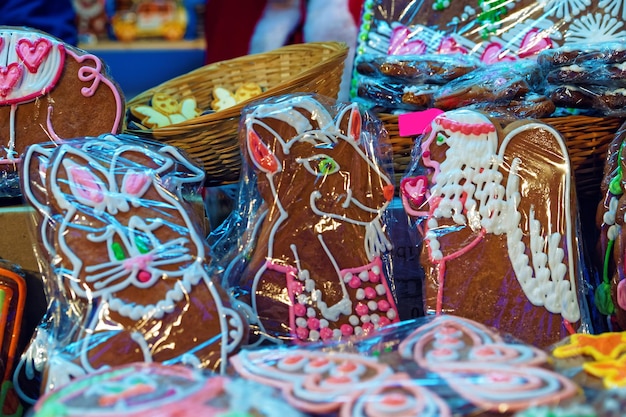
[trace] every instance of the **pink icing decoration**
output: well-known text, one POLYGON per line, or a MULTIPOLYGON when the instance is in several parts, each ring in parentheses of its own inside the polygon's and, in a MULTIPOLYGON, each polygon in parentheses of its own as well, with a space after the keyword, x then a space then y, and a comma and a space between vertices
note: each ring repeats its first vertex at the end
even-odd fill
POLYGON ((426 53, 426 44, 421 40, 409 40, 411 32, 406 26, 398 26, 393 29, 388 50, 388 55, 420 55, 426 53))
POLYGON ((327 340, 331 338, 332 338, 333 334, 332 330, 330 328, 326 327, 321 329, 320 330, 320 336, 323 340, 327 340))
POLYGON ((348 336, 352 335, 354 330, 352 326, 348 324, 344 324, 340 326, 340 330, 343 336, 348 336))
POLYGON ((312 317, 307 320, 307 324, 310 330, 318 330, 320 326, 320 320, 316 318, 312 317))
POLYGON ((138 275, 138 280, 143 283, 150 281, 151 275, 149 272, 145 271, 140 271, 138 275))
POLYGON ((380 317, 379 321, 379 325, 382 326, 386 326, 392 323, 391 322, 387 317, 386 317, 380 317))
POLYGON ((14 62, 5 67, 0 67, 0 95, 6 97, 12 90, 22 76, 22 68, 19 64, 14 62))
POLYGON ((418 207, 424 202, 425 198, 428 188, 428 181, 426 176, 413 176, 409 177, 403 178, 401 182, 400 189, 402 196, 408 200, 414 206, 418 207))
POLYGON ((26 66, 30 72, 34 74, 38 72, 39 67, 50 51, 52 47, 51 43, 48 39, 40 38, 33 42, 26 38, 22 38, 18 40, 16 48, 17 54, 26 66))
POLYGON ((622 280, 618 283, 617 288, 617 303, 621 309, 626 310, 626 280, 622 280))
POLYGON ((443 38, 438 49, 438 53, 443 54, 456 54, 454 53, 468 54, 469 51, 464 47, 458 44, 454 38, 448 36, 443 38))
POLYGON ((309 330, 303 327, 299 327, 297 328, 296 328, 295 332, 298 338, 303 339, 307 339, 309 335, 309 330))
POLYGON ((369 281, 373 283, 378 283, 380 280, 380 275, 370 271, 369 274, 369 281))
POLYGON ((72 179, 76 187, 75 189, 83 199, 96 203, 100 203, 104 201, 104 193, 101 187, 98 183, 93 175, 86 168, 74 166, 70 168, 72 179))
POLYGON ((126 270, 131 270, 136 267, 141 270, 143 270, 147 268, 153 260, 153 255, 149 254, 145 254, 147 255, 142 255, 133 257, 124 261, 123 265, 126 270))
POLYGON ((355 308, 355 312, 360 316, 362 316, 368 314, 369 310, 368 306, 362 303, 358 303, 356 307, 355 308))
POLYGON ((371 322, 366 322, 368 323, 363 323, 362 328, 365 334, 367 334, 373 331, 374 331, 375 327, 371 322))
POLYGON ((383 312, 387 312, 390 308, 390 304, 385 300, 379 300, 377 304, 378 304, 378 309, 383 312))
POLYGON ((300 304, 296 304, 295 306, 294 304, 294 314, 299 317, 305 316, 306 312, 306 308, 304 305, 300 304))
POLYGON ((125 175, 124 181, 124 185, 125 189, 123 191, 130 195, 135 196, 139 194, 142 190, 145 185, 150 181, 150 177, 144 173, 136 173, 130 172, 125 175))
POLYGON ((351 288, 355 289, 360 287, 361 285, 361 281, 357 276, 353 276, 350 280, 348 284, 351 288))
POLYGON ((491 42, 485 49, 482 54, 480 60, 487 64, 491 64, 499 62, 508 61, 515 61, 515 58, 509 55, 508 56, 508 51, 503 51, 502 47, 499 43, 495 42, 491 42))
POLYGON ((518 52, 518 56, 521 58, 525 58, 530 56, 535 55, 544 50, 552 48, 553 45, 551 39, 545 34, 541 32, 537 28, 533 28, 526 33, 523 39, 518 52))
POLYGON ((373 299, 377 297, 377 294, 374 288, 370 287, 368 287, 364 289, 366 299, 373 299))

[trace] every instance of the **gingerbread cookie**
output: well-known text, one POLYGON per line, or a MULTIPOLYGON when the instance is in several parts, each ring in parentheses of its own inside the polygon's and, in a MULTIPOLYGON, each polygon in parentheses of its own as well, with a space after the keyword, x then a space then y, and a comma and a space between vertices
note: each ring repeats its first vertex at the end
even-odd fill
MULTIPOLYGON (((120 132, 124 108, 124 100, 120 88, 111 77, 105 64, 96 56, 67 44, 45 33, 30 28, 2 26, 0 30, 0 59, 2 63, 0 85, 0 128, 3 138, 0 155, 0 170, 14 173, 28 145, 78 137, 120 132)), ((9 196, 20 195, 18 188, 0 191, 9 196)))
MULTIPOLYGON (((41 327, 38 339, 49 340, 45 349, 46 365, 43 369, 46 390, 59 385, 75 376, 91 373, 104 367, 130 363, 134 361, 184 363, 221 372, 225 370, 228 358, 245 340, 247 333, 242 317, 231 308, 229 298, 208 268, 209 250, 199 227, 201 221, 187 196, 188 191, 202 183, 204 172, 177 149, 127 136, 108 135, 95 138, 85 138, 53 147, 34 145, 29 147, 22 172, 26 199, 40 215, 38 227, 42 261, 49 263, 48 296, 67 313, 60 318, 53 309, 49 312, 53 325, 69 331, 41 327)), ((30 348, 41 354, 41 346, 34 341, 30 348)))
POLYGON ((193 369, 177 365, 166 365, 155 363, 136 363, 109 369, 80 378, 57 390, 46 395, 37 402, 33 409, 32 417, 60 416, 75 417, 90 415, 101 417, 110 417, 122 415, 129 417, 153 416, 157 413, 162 416, 195 417, 246 416, 265 417, 304 416, 299 411, 285 403, 277 390, 260 384, 241 379, 214 375, 210 376, 193 369))
POLYGON ((245 211, 259 200, 264 204, 253 209, 250 228, 255 232, 243 236, 243 248, 253 248, 252 253, 238 253, 237 258, 227 269, 236 275, 225 278, 236 284, 243 299, 251 308, 250 317, 259 319, 254 325, 257 336, 297 342, 326 341, 370 333, 398 320, 397 311, 389 283, 383 255, 391 248, 382 216, 393 196, 394 188, 371 142, 377 133, 368 129, 376 126, 363 124, 366 120, 356 104, 331 106, 324 99, 311 95, 293 94, 258 103, 244 111, 240 139, 243 153, 250 169, 242 180, 246 184, 253 184, 252 198, 236 210, 245 211))
POLYGON ((421 242, 421 264, 425 272, 424 301, 427 314, 453 313, 499 329, 538 347, 549 346, 575 330, 588 328, 583 315, 587 300, 579 294, 583 281, 577 224, 578 209, 568 151, 563 139, 552 127, 539 122, 519 121, 500 127, 501 122, 476 111, 461 109, 443 113, 435 118, 428 132, 419 143, 419 151, 401 185, 401 196, 406 213, 416 227, 416 239, 421 242))

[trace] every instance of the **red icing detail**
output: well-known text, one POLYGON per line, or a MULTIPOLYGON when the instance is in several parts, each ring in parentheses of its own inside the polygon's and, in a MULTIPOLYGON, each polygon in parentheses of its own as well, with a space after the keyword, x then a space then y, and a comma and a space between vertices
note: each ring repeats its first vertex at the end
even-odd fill
POLYGON ((322 367, 326 365, 330 362, 328 359, 324 358, 314 358, 310 363, 309 365, 312 367, 322 367))
POLYGON ((371 300, 377 297, 377 294, 374 288, 370 287, 366 287, 364 290, 366 298, 371 300))
POLYGON ((380 280, 380 275, 379 275, 375 273, 370 271, 369 274, 369 280, 370 282, 375 284, 379 282, 380 280))
POLYGON ((547 35, 536 28, 531 28, 525 35, 521 43, 520 48, 517 55, 521 58, 524 58, 535 55, 544 50, 552 48, 553 44, 551 40, 547 35))
POLYGON ((409 40, 411 33, 410 29, 402 25, 394 28, 391 35, 388 50, 388 55, 420 55, 426 52, 427 47, 425 42, 421 40, 409 40))
POLYGON ((248 133, 248 146, 251 157, 260 168, 266 172, 270 173, 274 173, 278 171, 278 162, 274 154, 270 150, 262 141, 255 131, 251 130, 248 133))
POLYGON ((393 199, 394 195, 394 189, 395 189, 394 185, 390 184, 389 185, 385 185, 383 188, 383 195, 386 201, 390 202, 393 199))
POLYGON ((71 180, 75 183, 75 191, 84 199, 96 203, 100 203, 104 201, 104 192, 93 174, 87 169, 83 167, 73 166, 69 170, 72 176, 71 180))
POLYGON ((286 364, 290 365, 295 364, 302 361, 305 358, 301 355, 294 355, 292 356, 287 357, 282 361, 286 364))
POLYGON ((350 280, 348 284, 351 288, 355 289, 360 287, 361 285, 361 281, 359 277, 355 276, 353 276, 350 280))
POLYGON ((292 292, 296 295, 300 294, 302 293, 304 288, 302 283, 298 281, 293 281, 289 284, 292 292))
MULTIPOLYGON (((402 179, 400 187, 401 193, 414 205, 419 207, 424 201, 428 189, 427 185, 428 181, 426 176, 415 176, 411 177, 406 177, 402 179)), ((430 152, 424 152, 423 156, 427 158, 430 156, 430 152)))
POLYGON ((492 347, 484 346, 486 347, 479 348, 475 350, 475 355, 482 356, 492 356, 496 353, 495 352, 492 347))
POLYGON ((340 326, 340 330, 342 334, 342 335, 347 336, 353 335, 354 329, 351 325, 347 324, 344 324, 340 326))
POLYGON ((403 395, 396 393, 393 393, 385 395, 380 402, 388 406, 396 407, 405 405, 407 402, 407 398, 403 395))
POLYGON ((38 72, 39 67, 50 51, 52 47, 51 43, 48 39, 40 38, 33 42, 25 38, 23 38, 18 40, 16 48, 17 54, 29 71, 34 74, 38 72))
POLYGON ((14 62, 5 67, 0 67, 0 95, 5 97, 11 92, 13 88, 18 82, 22 76, 22 68, 19 64, 14 62))
POLYGON ((443 38, 440 44, 438 49, 438 53, 443 54, 453 54, 457 53, 468 54, 469 51, 464 47, 458 44, 454 38, 448 36, 443 38))
POLYGON ((495 126, 490 123, 479 123, 471 125, 467 123, 461 122, 456 121, 445 117, 438 117, 434 121, 445 129, 454 132, 461 132, 467 135, 472 134, 478 135, 490 133, 495 131, 495 126))
POLYGON ((443 337, 445 338, 438 339, 438 342, 442 344, 454 344, 458 343, 458 339, 451 337, 443 337))
POLYGON ((350 131, 349 133, 351 138, 355 140, 359 140, 361 135, 361 128, 362 120, 361 115, 357 107, 353 107, 351 112, 350 119, 350 131))
POLYGON ((140 271, 138 274, 138 280, 143 283, 150 281, 151 275, 149 272, 145 271, 140 271))
POLYGON ((364 304, 359 302, 356 306, 355 308, 355 312, 360 316, 361 316, 365 315, 369 313, 369 309, 367 305, 364 304))
POLYGON ((326 379, 327 383, 338 384, 344 384, 353 383, 352 379, 346 376, 331 376, 326 379))
POLYGON ((342 373, 350 373, 354 372, 357 368, 356 364, 352 362, 346 362, 348 361, 344 362, 338 366, 337 367, 337 371, 338 371, 342 373))
POLYGON ((452 354, 454 352, 450 349, 446 348, 438 348, 440 349, 435 349, 431 351, 431 354, 435 356, 442 356, 446 357, 452 354))
POLYGON ((487 64, 491 64, 499 62, 508 61, 515 61, 515 58, 507 54, 510 51, 503 51, 501 44, 495 42, 491 42, 482 53, 480 60, 487 64))

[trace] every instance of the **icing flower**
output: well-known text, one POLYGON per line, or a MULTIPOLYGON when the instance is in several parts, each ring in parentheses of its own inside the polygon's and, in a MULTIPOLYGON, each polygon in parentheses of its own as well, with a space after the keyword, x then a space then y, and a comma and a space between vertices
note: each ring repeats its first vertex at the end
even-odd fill
POLYGON ((554 349, 553 355, 558 358, 569 358, 581 355, 587 355, 591 356, 598 361, 616 359, 620 357, 624 357, 626 352, 626 332, 609 332, 598 335, 582 334, 572 334, 568 343, 554 349))

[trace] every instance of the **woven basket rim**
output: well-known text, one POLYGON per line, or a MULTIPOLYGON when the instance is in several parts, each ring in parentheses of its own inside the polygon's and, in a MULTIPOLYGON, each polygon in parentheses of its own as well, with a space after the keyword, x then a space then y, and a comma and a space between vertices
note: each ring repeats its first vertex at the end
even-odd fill
MULTIPOLYGON (((257 61, 261 59, 270 59, 274 56, 280 57, 288 54, 301 52, 305 49, 315 52, 322 51, 329 51, 328 55, 321 61, 312 66, 306 67, 290 78, 287 83, 278 84, 269 88, 253 99, 258 100, 276 95, 290 85, 306 79, 319 72, 321 67, 340 61, 343 62, 347 55, 349 48, 345 42, 329 41, 331 42, 311 42, 287 45, 267 52, 252 54, 214 63, 208 64, 159 84, 137 95, 126 103, 128 108, 137 102, 144 102, 156 92, 166 89, 180 80, 186 78, 208 79, 211 72, 218 72, 225 67, 231 67, 257 61)), ((186 130, 191 127, 209 124, 235 118, 239 119, 242 110, 251 100, 247 100, 218 112, 201 115, 183 122, 152 129, 124 129, 129 133, 152 134, 156 136, 167 136, 182 129, 186 130)))

